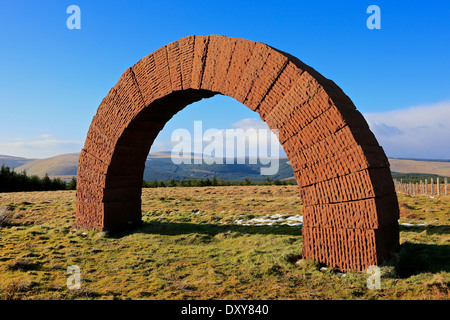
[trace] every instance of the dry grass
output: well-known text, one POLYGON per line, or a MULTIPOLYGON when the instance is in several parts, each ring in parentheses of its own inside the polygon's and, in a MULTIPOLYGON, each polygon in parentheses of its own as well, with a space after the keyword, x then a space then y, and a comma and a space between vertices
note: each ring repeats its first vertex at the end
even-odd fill
POLYGON ((11 193, 0 194, 0 208, 7 208, 13 213, 8 224, 0 229, 0 298, 5 299, 449 299, 448 287, 450 279, 449 199, 435 199, 399 195, 401 210, 401 223, 409 223, 417 226, 401 226, 402 247, 397 267, 383 267, 382 286, 381 290, 369 290, 366 285, 367 273, 348 272, 344 277, 330 269, 323 270, 313 261, 298 262, 302 242, 301 228, 282 225, 267 226, 237 225, 236 221, 246 221, 263 216, 278 214, 285 218, 301 214, 302 207, 296 186, 250 186, 240 187, 176 188, 143 189, 143 226, 113 237, 101 232, 76 230, 72 228, 75 212, 75 191, 11 193), (82 282, 80 290, 68 290, 66 283, 68 276, 65 271, 69 265, 79 265, 81 272, 82 282))

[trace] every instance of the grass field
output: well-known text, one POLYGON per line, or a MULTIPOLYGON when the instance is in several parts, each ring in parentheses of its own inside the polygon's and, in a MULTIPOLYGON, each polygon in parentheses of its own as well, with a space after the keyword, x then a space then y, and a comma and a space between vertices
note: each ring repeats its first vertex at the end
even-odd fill
POLYGON ((361 272, 340 273, 311 261, 300 260, 302 240, 300 222, 302 207, 296 186, 235 186, 229 187, 179 188, 143 189, 143 223, 141 227, 116 235, 99 232, 76 230, 72 228, 75 212, 75 191, 0 193, 0 208, 7 208, 11 215, 0 229, 0 299, 449 299, 450 267, 450 198, 411 197, 399 194, 401 214, 401 250, 395 266, 382 266, 381 289, 367 289, 368 274, 361 272), (70 265, 79 265, 82 280, 81 289, 70 290, 66 284, 69 275, 65 272, 70 265))

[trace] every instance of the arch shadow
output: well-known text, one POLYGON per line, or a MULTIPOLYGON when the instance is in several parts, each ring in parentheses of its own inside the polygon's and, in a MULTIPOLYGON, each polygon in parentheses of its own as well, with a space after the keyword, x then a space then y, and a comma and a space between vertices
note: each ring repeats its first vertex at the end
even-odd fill
POLYGON ((397 266, 396 264, 397 272, 400 278, 407 278, 422 273, 429 273, 450 272, 450 245, 444 245, 404 242, 400 247, 397 266))
POLYGON ((119 231, 111 234, 111 237, 118 238, 132 234, 142 233, 145 234, 172 235, 199 234, 203 234, 211 236, 229 232, 240 234, 286 235, 301 236, 303 231, 298 227, 292 227, 284 225, 276 226, 254 226, 230 225, 207 223, 168 222, 151 221, 153 222, 143 222, 139 225, 131 227, 127 230, 119 231))

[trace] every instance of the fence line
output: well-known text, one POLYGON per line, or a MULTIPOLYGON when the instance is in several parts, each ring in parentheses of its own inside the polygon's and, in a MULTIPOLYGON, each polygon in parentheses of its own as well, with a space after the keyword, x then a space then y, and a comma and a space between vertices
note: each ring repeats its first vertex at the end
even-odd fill
POLYGON ((432 196, 436 195, 439 196, 443 195, 447 196, 449 195, 448 190, 448 178, 446 177, 442 179, 440 177, 436 177, 436 183, 433 178, 430 179, 430 183, 428 183, 428 179, 421 180, 418 182, 412 183, 414 182, 403 182, 403 178, 399 180, 395 179, 394 180, 395 189, 399 192, 405 193, 411 195, 428 195, 432 196))

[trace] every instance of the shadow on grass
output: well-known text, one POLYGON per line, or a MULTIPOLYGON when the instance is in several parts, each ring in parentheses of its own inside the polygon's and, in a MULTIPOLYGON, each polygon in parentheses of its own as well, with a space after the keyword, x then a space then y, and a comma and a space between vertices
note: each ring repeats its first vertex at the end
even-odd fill
POLYGON ((437 234, 440 235, 445 235, 450 234, 450 226, 448 225, 436 225, 416 226, 406 226, 400 225, 399 228, 400 232, 414 232, 421 233, 425 231, 427 235, 437 234))
MULTIPOLYGON (((417 274, 429 272, 431 273, 435 273, 443 271, 450 272, 450 245, 441 244, 443 245, 420 243, 413 243, 407 241, 400 246, 399 257, 397 268, 398 275, 402 278, 406 278, 417 274)), ((407 226, 399 225, 400 232, 407 233, 423 233, 427 235, 442 235, 444 236, 450 234, 450 225, 407 226)))
POLYGON ((435 273, 443 271, 450 272, 450 245, 442 245, 406 242, 401 245, 399 253, 399 258, 397 266, 397 270, 399 277, 406 278, 417 274, 430 272, 431 273, 435 273))
POLYGON ((295 235, 302 236, 301 228, 283 225, 277 226, 252 226, 232 225, 210 224, 204 224, 179 222, 161 222, 154 221, 150 222, 144 222, 134 228, 110 235, 113 237, 120 238, 120 237, 134 233, 156 234, 165 235, 180 235, 197 233, 212 236, 222 233, 229 232, 233 232, 243 234, 264 234, 287 235, 295 235))
MULTIPOLYGON (((219 234, 230 232, 235 233, 237 237, 241 234, 264 234, 281 235, 302 236, 301 228, 295 228, 284 225, 276 226, 250 226, 234 225, 206 224, 179 222, 165 222, 153 221, 151 222, 142 222, 140 225, 118 233, 110 234, 110 237, 118 238, 135 233, 166 235, 187 235, 198 234, 212 237, 219 234)), ((450 272, 450 245, 441 245, 421 243, 414 243, 406 242, 401 245, 399 253, 399 257, 396 267, 397 273, 400 278, 407 278, 414 275, 427 272, 434 273, 443 271, 450 272)), ((422 232, 425 230, 433 234, 447 234, 449 230, 449 226, 437 226, 433 227, 401 227, 401 230, 407 232, 422 232)))

